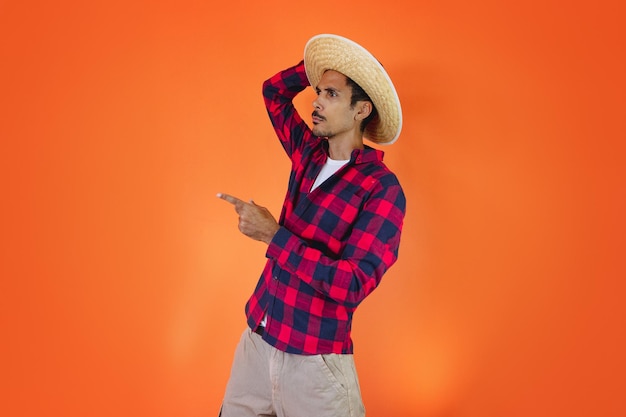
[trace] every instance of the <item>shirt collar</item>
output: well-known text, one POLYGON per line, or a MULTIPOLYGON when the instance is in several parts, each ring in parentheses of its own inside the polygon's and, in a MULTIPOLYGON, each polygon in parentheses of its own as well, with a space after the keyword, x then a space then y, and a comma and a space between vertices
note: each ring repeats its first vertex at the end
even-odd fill
MULTIPOLYGON (((383 151, 376 149, 364 144, 364 149, 354 149, 351 154, 350 162, 355 164, 377 162, 383 162, 384 153, 383 151)), ((328 155, 328 150, 329 148, 327 140, 323 140, 323 145, 326 155, 328 155)))
POLYGON ((377 162, 383 162, 384 152, 370 147, 364 144, 364 149, 357 149, 353 150, 351 155, 351 159, 355 164, 377 162))

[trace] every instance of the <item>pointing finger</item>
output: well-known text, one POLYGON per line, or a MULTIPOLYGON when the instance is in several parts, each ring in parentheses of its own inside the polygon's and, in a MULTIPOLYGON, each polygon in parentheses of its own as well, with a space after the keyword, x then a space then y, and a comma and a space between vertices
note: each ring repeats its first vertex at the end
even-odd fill
POLYGON ((217 197, 222 199, 236 206, 242 203, 244 203, 243 201, 237 198, 227 194, 223 193, 219 193, 218 192, 217 197))

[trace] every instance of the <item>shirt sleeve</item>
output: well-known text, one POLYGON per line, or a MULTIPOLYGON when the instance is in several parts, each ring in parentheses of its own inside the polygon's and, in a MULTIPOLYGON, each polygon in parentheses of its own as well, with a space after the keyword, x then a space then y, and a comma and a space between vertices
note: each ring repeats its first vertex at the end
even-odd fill
POLYGON ((339 303, 351 307, 355 307, 378 286, 383 275, 397 260, 401 233, 406 205, 405 195, 397 182, 393 185, 380 185, 379 189, 368 199, 356 221, 352 232, 340 257, 334 258, 311 246, 284 227, 280 228, 268 247, 267 256, 276 260, 279 266, 317 290, 339 303))
POLYGON ((309 85, 303 61, 296 65, 278 73, 263 83, 263 95, 266 108, 270 119, 280 141, 288 156, 293 160, 297 158, 303 148, 306 136, 310 129, 297 112, 293 104, 294 97, 309 85))

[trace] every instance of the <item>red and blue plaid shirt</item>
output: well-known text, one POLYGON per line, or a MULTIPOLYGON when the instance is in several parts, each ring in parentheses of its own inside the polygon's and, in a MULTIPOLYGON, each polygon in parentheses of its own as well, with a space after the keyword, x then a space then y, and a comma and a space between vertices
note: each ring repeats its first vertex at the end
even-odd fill
POLYGON ((246 305, 247 323, 254 330, 267 314, 267 321, 263 339, 275 348, 289 353, 304 354, 352 353, 351 327, 353 314, 358 306, 378 285, 384 273, 396 261, 405 211, 405 196, 397 178, 382 162, 383 152, 367 146, 362 150, 354 150, 348 163, 312 192, 311 187, 328 157, 327 139, 315 137, 294 108, 292 101, 297 94, 309 85, 302 61, 297 65, 275 75, 263 84, 263 94, 268 113, 277 134, 292 164, 287 193, 279 222, 281 227, 270 243, 266 253, 268 260, 254 292, 246 305))

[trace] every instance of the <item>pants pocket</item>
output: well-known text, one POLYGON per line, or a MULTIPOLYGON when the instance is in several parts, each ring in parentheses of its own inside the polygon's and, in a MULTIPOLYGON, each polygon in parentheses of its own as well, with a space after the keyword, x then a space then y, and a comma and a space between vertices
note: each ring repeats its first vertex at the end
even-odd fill
POLYGON ((340 355, 332 354, 326 354, 324 355, 317 355, 320 368, 322 372, 328 380, 331 385, 340 393, 347 396, 348 386, 346 376, 341 363, 342 359, 340 355))

